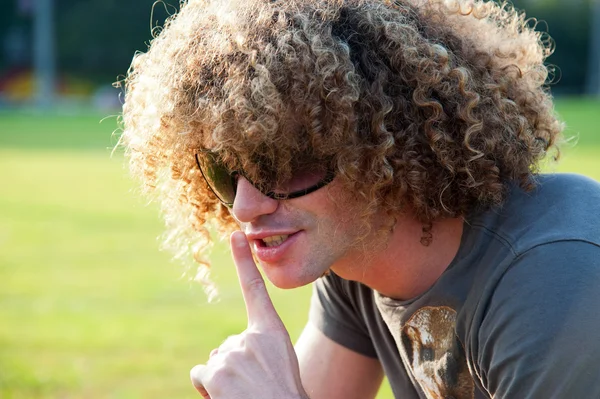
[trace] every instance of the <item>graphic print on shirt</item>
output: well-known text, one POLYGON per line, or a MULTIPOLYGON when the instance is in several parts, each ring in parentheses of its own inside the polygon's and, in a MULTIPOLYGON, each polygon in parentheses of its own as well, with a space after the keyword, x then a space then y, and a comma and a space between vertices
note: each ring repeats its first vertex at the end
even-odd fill
POLYGON ((468 370, 464 349, 455 333, 456 319, 456 311, 448 307, 425 307, 416 311, 404 325, 401 332, 402 343, 407 354, 410 366, 414 377, 418 382, 428 399, 474 399, 474 382, 468 370))

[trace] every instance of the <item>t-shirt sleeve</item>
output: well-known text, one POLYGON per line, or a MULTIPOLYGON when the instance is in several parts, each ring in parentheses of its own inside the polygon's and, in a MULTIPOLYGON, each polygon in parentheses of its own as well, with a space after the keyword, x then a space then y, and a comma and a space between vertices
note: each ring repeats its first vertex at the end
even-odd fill
POLYGON ((314 325, 328 337, 337 343, 351 350, 369 357, 378 358, 362 315, 361 296, 361 288, 359 284, 344 280, 332 273, 326 276, 321 278, 314 283, 309 314, 309 322, 314 325))
POLYGON ((488 304, 488 309, 477 334, 479 345, 477 360, 482 384, 494 398, 600 398, 600 246, 582 241, 564 241, 539 246, 518 257, 499 282, 488 304))

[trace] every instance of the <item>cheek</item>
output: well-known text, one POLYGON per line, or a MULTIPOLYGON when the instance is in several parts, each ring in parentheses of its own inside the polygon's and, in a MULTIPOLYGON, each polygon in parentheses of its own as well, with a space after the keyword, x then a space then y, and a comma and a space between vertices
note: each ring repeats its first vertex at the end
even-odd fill
POLYGON ((351 236, 355 238, 364 237, 368 229, 369 223, 366 222, 363 216, 366 210, 366 203, 362 201, 354 194, 337 187, 334 187, 330 194, 331 201, 331 208, 329 213, 335 222, 337 231, 342 231, 347 239, 351 236))

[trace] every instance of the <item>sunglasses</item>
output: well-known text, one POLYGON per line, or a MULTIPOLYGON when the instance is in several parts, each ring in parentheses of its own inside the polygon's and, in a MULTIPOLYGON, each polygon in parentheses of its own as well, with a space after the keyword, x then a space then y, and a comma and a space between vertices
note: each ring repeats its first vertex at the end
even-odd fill
POLYGON ((195 154, 196 161, 199 168, 210 189, 221 202, 226 206, 232 208, 235 199, 239 177, 243 177, 259 191, 264 195, 270 198, 278 200, 285 200, 300 197, 311 193, 323 187, 331 182, 335 178, 335 173, 331 167, 324 167, 321 165, 309 165, 298 167, 293 169, 291 177, 284 183, 271 188, 267 190, 246 177, 242 171, 234 170, 232 171, 223 164, 216 153, 209 151, 201 151, 195 154))

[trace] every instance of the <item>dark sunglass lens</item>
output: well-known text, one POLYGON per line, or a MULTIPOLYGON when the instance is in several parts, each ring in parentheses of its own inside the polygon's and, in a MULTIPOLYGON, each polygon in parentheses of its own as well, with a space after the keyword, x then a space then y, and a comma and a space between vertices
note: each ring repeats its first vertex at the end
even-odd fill
POLYGON ((198 154, 199 164, 202 172, 204 176, 211 188, 221 201, 227 204, 232 204, 235 197, 235 179, 227 168, 220 162, 218 160, 214 154, 208 153, 198 154))
POLYGON ((277 191, 285 193, 291 193, 307 189, 321 183, 326 177, 328 172, 326 168, 320 165, 314 165, 310 166, 306 166, 295 168, 290 179, 279 187, 277 191))

